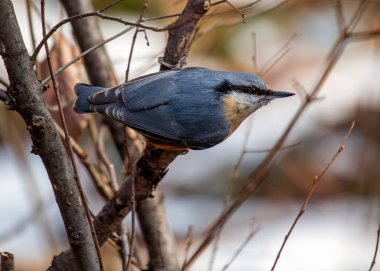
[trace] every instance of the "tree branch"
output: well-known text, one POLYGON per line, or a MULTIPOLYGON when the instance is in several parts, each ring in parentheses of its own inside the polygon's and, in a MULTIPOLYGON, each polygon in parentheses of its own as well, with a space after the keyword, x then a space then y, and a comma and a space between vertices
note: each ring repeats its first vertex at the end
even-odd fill
POLYGON ((4 20, 0 27, 0 53, 3 58, 11 86, 8 90, 8 94, 14 102, 13 108, 22 116, 30 133, 33 144, 32 152, 40 156, 48 173, 63 220, 71 248, 80 270, 99 270, 99 264, 92 259, 97 259, 95 247, 92 238, 90 229, 86 219, 84 208, 80 200, 79 192, 74 179, 73 169, 68 159, 62 142, 54 128, 54 123, 50 114, 44 104, 42 93, 42 86, 37 79, 35 74, 20 31, 11 0, 4 0, 0 2, 0 17, 4 20))
POLYGON ((14 256, 12 253, 6 252, 1 252, 0 255, 0 270, 5 271, 14 271, 14 256))
MULTIPOLYGON (((169 36, 167 45, 163 59, 164 62, 173 65, 177 65, 179 61, 180 61, 186 57, 192 37, 194 33, 195 28, 199 21, 208 10, 211 4, 209 0, 189 0, 186 5, 182 13, 174 23, 168 27, 169 29, 169 36)), ((161 64, 161 70, 165 70, 169 68, 161 64)))
POLYGON ((169 226, 164 210, 164 196, 157 190, 154 195, 154 198, 150 198, 140 202, 137 207, 137 211, 141 229, 144 233, 144 237, 145 241, 148 245, 149 257, 150 255, 149 266, 150 270, 159 270, 172 271, 179 270, 179 266, 176 247, 172 232, 169 226))
POLYGON ((373 258, 370 266, 369 271, 372 271, 376 263, 376 259, 378 252, 379 247, 380 233, 380 223, 377 231, 377 233, 376 244, 373 258))

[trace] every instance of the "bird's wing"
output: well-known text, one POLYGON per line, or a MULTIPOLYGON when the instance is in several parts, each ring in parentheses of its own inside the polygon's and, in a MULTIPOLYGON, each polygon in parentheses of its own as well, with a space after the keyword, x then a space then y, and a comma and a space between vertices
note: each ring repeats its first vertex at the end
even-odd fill
POLYGON ((98 105, 94 104, 90 105, 90 109, 124 123, 130 127, 149 137, 176 145, 184 145, 180 142, 184 142, 190 139, 186 136, 186 129, 175 121, 175 115, 171 114, 169 108, 165 105, 148 109, 149 110, 131 111, 122 103, 111 103, 109 104, 102 104, 98 105))
POLYGON ((206 124, 204 120, 199 119, 198 125, 194 125, 194 123, 184 122, 180 122, 180 117, 171 111, 168 105, 163 105, 150 110, 137 112, 129 112, 125 107, 124 109, 125 123, 130 127, 136 130, 142 134, 149 137, 169 144, 174 146, 191 148, 194 149, 202 149, 210 147, 222 141, 228 134, 228 128, 223 127, 221 123, 210 121, 206 124))
POLYGON ((124 122, 130 127, 135 129, 145 135, 150 137, 168 142, 176 141, 180 141, 187 140, 187 135, 188 131, 181 124, 177 122, 175 114, 171 113, 170 109, 167 105, 164 105, 147 110, 137 112, 135 111, 130 111, 124 107, 123 116, 125 118, 124 122))
POLYGON ((122 86, 122 98, 125 105, 130 112, 137 111, 148 110, 168 103, 172 98, 176 89, 176 87, 174 83, 176 76, 181 70, 170 70, 168 71, 160 72, 152 74, 142 77, 136 79, 128 82, 122 86))

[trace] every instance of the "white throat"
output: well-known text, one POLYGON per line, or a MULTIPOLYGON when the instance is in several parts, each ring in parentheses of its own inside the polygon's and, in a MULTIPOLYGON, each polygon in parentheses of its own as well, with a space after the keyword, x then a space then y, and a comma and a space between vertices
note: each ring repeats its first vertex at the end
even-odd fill
POLYGON ((262 97, 263 96, 253 95, 236 91, 232 91, 224 97, 224 105, 227 118, 231 124, 231 131, 235 130, 245 118, 262 106, 270 102, 262 97))

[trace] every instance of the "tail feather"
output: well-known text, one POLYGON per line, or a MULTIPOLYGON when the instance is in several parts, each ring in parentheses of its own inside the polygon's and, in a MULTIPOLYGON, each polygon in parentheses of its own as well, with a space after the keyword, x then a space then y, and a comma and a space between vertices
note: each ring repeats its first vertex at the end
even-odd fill
POLYGON ((86 84, 80 83, 75 85, 75 90, 77 97, 76 101, 74 103, 73 107, 74 111, 80 114, 94 112, 94 111, 90 109, 90 105, 89 96, 98 92, 104 90, 104 88, 95 86, 88 85, 86 84))

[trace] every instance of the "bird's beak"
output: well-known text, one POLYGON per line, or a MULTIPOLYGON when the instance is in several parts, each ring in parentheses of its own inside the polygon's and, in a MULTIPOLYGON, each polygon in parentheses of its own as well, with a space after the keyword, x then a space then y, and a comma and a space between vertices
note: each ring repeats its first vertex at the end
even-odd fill
POLYGON ((278 98, 283 98, 295 95, 295 93, 279 91, 275 91, 268 89, 269 95, 268 93, 269 98, 273 99, 278 98))

